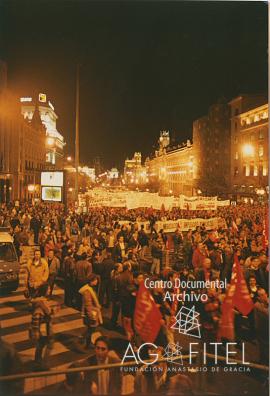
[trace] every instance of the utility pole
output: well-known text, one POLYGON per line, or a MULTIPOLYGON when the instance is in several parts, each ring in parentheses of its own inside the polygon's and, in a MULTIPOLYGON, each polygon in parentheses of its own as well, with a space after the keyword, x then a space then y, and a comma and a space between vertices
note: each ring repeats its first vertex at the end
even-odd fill
POLYGON ((79 186, 78 186, 79 166, 79 80, 80 76, 79 75, 80 70, 79 72, 80 65, 78 64, 77 63, 76 80, 76 126, 75 147, 75 167, 76 171, 75 180, 75 201, 78 201, 79 186))

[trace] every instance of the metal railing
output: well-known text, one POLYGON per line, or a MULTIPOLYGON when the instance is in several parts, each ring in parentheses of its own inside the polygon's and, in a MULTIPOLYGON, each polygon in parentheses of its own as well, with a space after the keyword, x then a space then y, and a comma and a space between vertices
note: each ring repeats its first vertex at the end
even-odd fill
MULTIPOLYGON (((184 362, 191 359, 189 355, 183 355, 181 356, 172 357, 169 359, 164 357, 160 358, 154 363, 150 360, 140 361, 137 362, 133 361, 121 363, 107 364, 91 366, 83 366, 83 362, 81 361, 82 366, 71 368, 64 368, 55 370, 24 373, 15 374, 4 376, 0 376, 0 391, 3 385, 3 384, 19 382, 24 382, 24 394, 42 390, 42 395, 50 394, 51 390, 49 389, 51 385, 55 385, 63 382, 68 374, 77 373, 85 373, 100 370, 133 367, 140 367, 149 364, 156 364, 166 362, 167 364, 174 363, 181 359, 184 362), (48 390, 46 393, 46 387, 48 390)), ((205 372, 192 367, 186 372, 192 379, 195 395, 203 395, 208 392, 206 389, 207 385, 205 379, 205 372)), ((269 373, 269 367, 267 366, 255 363, 249 363, 248 367, 264 372, 265 374, 269 373)), ((211 359, 216 359, 221 362, 226 362, 226 358, 223 356, 206 353, 206 356, 211 359)), ((201 361, 199 354, 196 358, 194 357, 195 362, 189 363, 192 366, 200 365, 201 361)), ((237 359, 230 359, 230 364, 236 364, 243 365, 243 362, 237 359)), ((77 362, 79 366, 81 362, 77 362)), ((183 365, 185 363, 177 363, 183 365)))

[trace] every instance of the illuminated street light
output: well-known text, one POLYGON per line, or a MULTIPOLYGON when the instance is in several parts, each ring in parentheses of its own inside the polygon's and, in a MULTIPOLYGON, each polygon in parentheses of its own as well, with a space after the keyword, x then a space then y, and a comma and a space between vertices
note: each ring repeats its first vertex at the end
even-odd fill
POLYGON ((67 161, 71 161, 72 159, 71 155, 70 157, 69 155, 67 158, 67 161))
POLYGON ((74 191, 73 190, 73 188, 71 187, 67 190, 70 192, 74 191))
POLYGON ((187 163, 188 167, 191 167, 189 168, 193 167, 193 163, 194 162, 190 161, 187 163))
POLYGON ((35 190, 35 185, 31 184, 29 185, 28 186, 28 191, 30 192, 34 192, 35 190))
POLYGON ((246 156, 253 156, 254 154, 254 147, 250 144, 245 144, 242 148, 243 155, 246 156))
POLYGON ((51 146, 54 144, 54 139, 50 137, 48 138, 47 139, 47 144, 51 146))
POLYGON ((169 190, 169 194, 172 194, 174 192, 171 190, 169 190))
POLYGON ((256 191, 257 195, 264 195, 265 194, 265 190, 261 188, 262 189, 257 189, 256 191))

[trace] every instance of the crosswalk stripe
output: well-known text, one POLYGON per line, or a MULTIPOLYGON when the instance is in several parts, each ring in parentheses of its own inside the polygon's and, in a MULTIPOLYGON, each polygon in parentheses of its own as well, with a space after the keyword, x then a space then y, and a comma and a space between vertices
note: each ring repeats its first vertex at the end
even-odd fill
MULTIPOLYGON (((21 351, 20 354, 21 357, 23 362, 26 363, 26 362, 34 359, 35 351, 36 348, 32 347, 34 348, 31 348, 21 351)), ((58 342, 54 342, 53 347, 51 351, 50 356, 54 356, 60 353, 69 351, 69 349, 65 347, 62 343, 58 342)))
MULTIPOLYGON (((67 321, 63 323, 58 323, 53 326, 53 330, 55 334, 68 330, 72 330, 81 328, 83 326, 82 323, 83 323, 82 318, 74 320, 70 321, 67 321)), ((29 332, 27 331, 23 331, 16 333, 16 335, 14 338, 14 334, 11 334, 2 336, 3 340, 10 343, 15 344, 22 341, 28 340, 29 336, 29 332)))
MULTIPOLYGON (((20 317, 4 320, 1 321, 1 325, 2 329, 11 327, 16 326, 21 324, 30 323, 32 315, 28 314, 27 314, 20 317)), ((54 315, 54 318, 57 318, 74 314, 80 314, 75 309, 71 308, 63 308, 54 315)))
MULTIPOLYGON (((25 298, 22 292, 20 295, 13 295, 5 297, 1 297, 0 303, 0 307, 3 303, 11 302, 14 302, 25 301, 25 298)), ((63 290, 59 288, 60 289, 55 289, 53 292, 53 296, 56 295, 60 295, 64 294, 64 292, 63 290)))

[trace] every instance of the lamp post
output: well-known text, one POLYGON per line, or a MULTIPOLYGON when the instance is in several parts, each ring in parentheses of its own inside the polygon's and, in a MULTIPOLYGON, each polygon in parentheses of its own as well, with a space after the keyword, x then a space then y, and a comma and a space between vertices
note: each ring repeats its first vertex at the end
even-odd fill
POLYGON ((79 76, 79 64, 77 64, 76 81, 76 127, 75 146, 75 167, 76 171, 75 180, 75 200, 78 200, 78 188, 79 160, 79 76))

